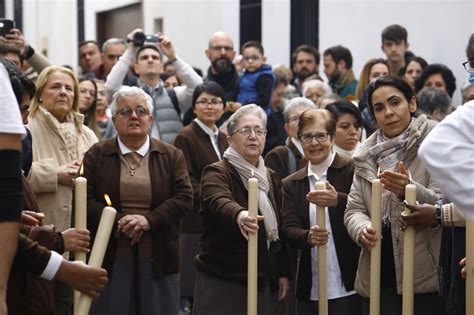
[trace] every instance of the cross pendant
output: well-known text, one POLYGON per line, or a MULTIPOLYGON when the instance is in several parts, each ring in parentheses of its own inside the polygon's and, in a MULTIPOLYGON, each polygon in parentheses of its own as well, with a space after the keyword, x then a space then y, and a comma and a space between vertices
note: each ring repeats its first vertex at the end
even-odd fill
POLYGON ((130 176, 134 176, 135 175, 135 171, 133 170, 129 170, 129 172, 130 176))

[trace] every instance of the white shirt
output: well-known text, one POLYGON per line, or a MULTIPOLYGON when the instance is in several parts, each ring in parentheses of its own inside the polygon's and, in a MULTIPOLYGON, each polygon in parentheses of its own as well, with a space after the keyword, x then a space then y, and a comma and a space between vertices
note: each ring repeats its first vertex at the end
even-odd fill
POLYGON ((197 118, 193 119, 203 131, 209 136, 214 149, 219 160, 223 159, 222 158, 219 150, 218 135, 218 131, 217 127, 213 126, 216 128, 212 129, 207 126, 197 118))
POLYGON ((26 133, 24 125, 23 125, 18 103, 14 94, 8 74, 3 64, 0 63, 0 127, 0 133, 15 134, 19 134, 25 137, 26 133))
MULTIPOLYGON (((332 230, 329 218, 329 212, 327 206, 325 209, 326 224, 326 228, 330 234, 327 245, 327 264, 328 270, 327 274, 328 292, 328 299, 334 299, 351 295, 357 293, 353 290, 349 291, 346 290, 344 285, 335 247, 332 230)), ((316 301, 319 299, 318 274, 317 245, 311 249, 312 265, 311 263, 312 275, 312 286, 310 294, 310 299, 316 301)), ((318 177, 313 171, 311 167, 311 162, 307 165, 310 191, 314 191, 316 182, 318 177)), ((310 226, 316 225, 316 205, 312 203, 309 203, 309 210, 310 226)), ((327 167, 326 169, 320 178, 321 181, 326 182, 327 180, 327 167)), ((331 165, 334 159, 335 155, 333 152, 332 154, 329 165, 331 165)))
POLYGON ((148 135, 147 134, 147 139, 145 142, 137 151, 133 151, 131 150, 121 141, 120 136, 117 137, 118 139, 119 148, 123 156, 124 154, 135 152, 144 157, 149 150, 150 144, 150 140, 148 135))
POLYGON ((467 218, 474 220, 474 101, 471 101, 459 107, 453 113, 449 115, 432 130, 421 144, 418 154, 421 160, 425 163, 426 167, 434 181, 438 184, 445 196, 452 201, 467 218))
POLYGON ((302 156, 304 156, 304 152, 300 141, 296 138, 292 137, 290 139, 291 141, 295 146, 298 150, 302 156))

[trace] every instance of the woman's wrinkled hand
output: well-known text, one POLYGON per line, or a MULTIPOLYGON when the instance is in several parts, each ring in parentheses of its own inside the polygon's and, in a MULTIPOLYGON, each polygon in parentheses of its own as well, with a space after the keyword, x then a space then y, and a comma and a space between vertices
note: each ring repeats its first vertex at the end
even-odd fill
POLYGON ((374 247, 378 239, 378 237, 375 229, 372 228, 368 226, 362 230, 360 237, 360 243, 366 247, 369 251, 374 247))
POLYGON ((142 235, 151 228, 148 219, 142 215, 135 214, 131 215, 127 215, 121 218, 118 222, 118 232, 123 234, 131 239, 131 245, 138 243, 141 239, 142 235))
POLYGON ((310 191, 306 196, 307 200, 312 203, 318 205, 316 206, 329 207, 333 207, 337 206, 338 199, 337 198, 337 192, 333 186, 328 182, 326 182, 326 188, 327 189, 310 191))
POLYGON ((315 225, 310 228, 308 235, 308 242, 312 247, 317 246, 321 246, 327 244, 329 237, 329 233, 326 228, 322 228, 316 225, 315 225))
POLYGON ((250 234, 255 234, 257 233, 259 228, 258 223, 258 221, 260 221, 264 219, 264 217, 259 215, 255 218, 250 216, 248 211, 241 211, 238 215, 236 221, 242 234, 247 241, 248 241, 249 237, 248 237, 250 232, 250 234))
POLYGON ((67 164, 61 166, 57 168, 57 179, 59 184, 61 184, 69 186, 74 186, 74 181, 78 174, 80 163, 79 161, 74 161, 74 162, 67 164))
POLYGON ((62 232, 64 244, 64 250, 72 252, 85 252, 87 253, 91 251, 89 250, 90 244, 90 232, 86 229, 71 228, 62 232))

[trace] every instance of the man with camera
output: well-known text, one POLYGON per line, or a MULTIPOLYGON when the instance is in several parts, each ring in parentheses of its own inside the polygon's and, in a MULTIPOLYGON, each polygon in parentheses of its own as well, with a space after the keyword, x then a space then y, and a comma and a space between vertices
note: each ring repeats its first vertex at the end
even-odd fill
POLYGON ((138 80, 128 84, 137 86, 145 90, 153 99, 153 115, 154 123, 151 129, 151 136, 173 145, 177 133, 182 127, 182 116, 191 106, 193 92, 195 87, 202 82, 202 78, 187 64, 177 56, 173 44, 166 36, 160 35, 145 35, 141 29, 136 29, 127 36, 127 40, 129 41, 127 49, 113 68, 107 78, 106 85, 107 91, 110 97, 121 85, 131 64, 138 76, 138 80), (173 63, 177 70, 177 74, 183 82, 183 86, 178 86, 171 89, 165 89, 160 79, 160 75, 163 70, 163 64, 162 53, 167 57, 168 61, 173 63))

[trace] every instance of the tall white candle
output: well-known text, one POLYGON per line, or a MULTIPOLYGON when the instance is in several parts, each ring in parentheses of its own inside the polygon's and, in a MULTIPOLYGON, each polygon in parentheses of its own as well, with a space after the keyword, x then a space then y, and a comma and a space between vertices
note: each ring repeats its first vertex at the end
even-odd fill
POLYGON ((377 232, 378 239, 375 245, 370 252, 371 263, 370 272, 370 315, 380 315, 380 289, 381 243, 381 223, 382 219, 381 217, 382 195, 382 185, 380 179, 376 179, 372 181, 371 219, 371 226, 377 232))
MULTIPOLYGON (((113 207, 109 206, 104 208, 101 217, 97 232, 89 260, 88 265, 93 267, 100 268, 102 264, 108 244, 111 232, 114 224, 115 218, 117 211, 113 207)), ((92 301, 91 297, 81 293, 77 309, 77 315, 87 315, 89 311, 92 301)))
MULTIPOLYGON (((413 315, 414 309, 414 271, 415 239, 415 231, 413 227, 406 227, 404 234, 404 243, 403 266, 403 282, 402 315, 413 315)), ((414 205, 416 202, 416 186, 412 184, 407 184, 405 190, 405 198, 408 204, 414 205)), ((405 208, 404 213, 408 215, 412 212, 407 208, 405 208)))
MULTIPOLYGON (((318 246, 317 250, 318 266, 318 284, 319 296, 318 303, 319 315, 328 315, 328 299, 327 270, 327 248, 324 244, 324 246, 318 246)), ((317 205, 316 210, 316 224, 321 228, 326 228, 326 211, 325 207, 317 205)), ((325 182, 317 181, 315 185, 316 190, 322 190, 326 189, 325 182)))
MULTIPOLYGON (((74 219, 75 224, 75 228, 82 229, 87 229, 87 179, 81 176, 80 176, 75 179, 75 205, 74 210, 75 214, 74 219)), ((80 261, 86 264, 86 253, 77 251, 74 253, 75 261, 80 261)), ((80 295, 80 291, 74 291, 74 308, 76 311, 80 295)), ((82 166, 81 168, 81 174, 82 176, 82 166)))
MULTIPOLYGON (((257 315, 257 278, 258 269, 257 271, 258 257, 258 241, 257 234, 249 234, 248 249, 248 263, 247 296, 247 315, 257 315)), ((253 177, 248 180, 248 207, 249 215, 256 218, 258 213, 258 180, 253 177)))
POLYGON ((467 219, 466 222, 466 257, 467 259, 465 269, 466 267, 466 314, 474 314, 474 221, 467 219))

